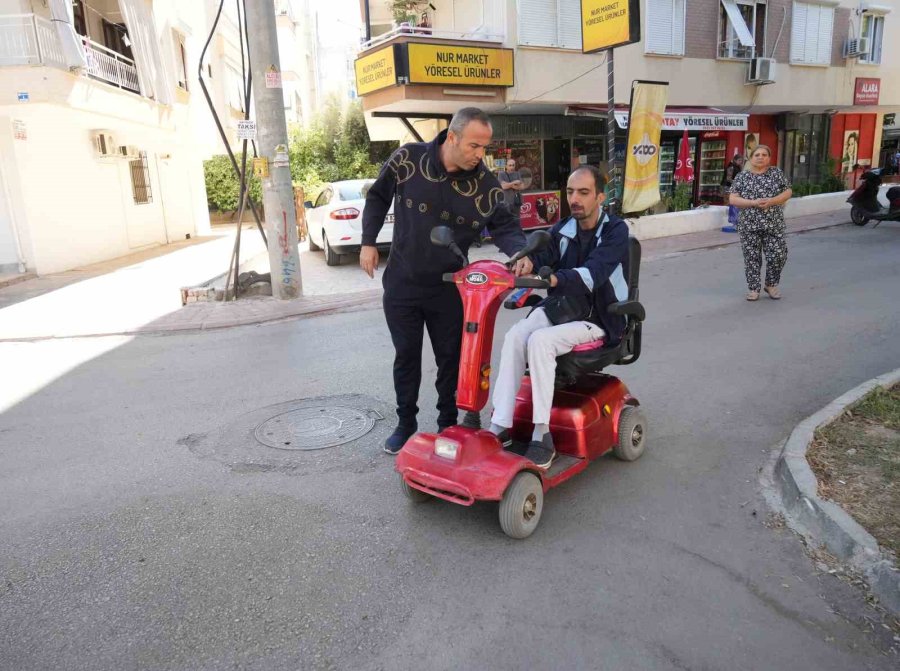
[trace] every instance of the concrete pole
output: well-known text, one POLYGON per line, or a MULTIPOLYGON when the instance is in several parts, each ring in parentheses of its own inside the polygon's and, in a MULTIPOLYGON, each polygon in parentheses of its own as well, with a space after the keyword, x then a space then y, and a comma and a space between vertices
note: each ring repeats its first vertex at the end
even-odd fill
POLYGON ((245 10, 257 126, 257 140, 260 156, 268 161, 268 177, 262 177, 263 198, 273 296, 282 299, 293 299, 302 295, 302 287, 294 202, 290 168, 287 158, 288 139, 284 109, 275 12, 273 0, 251 0, 245 3, 245 10))

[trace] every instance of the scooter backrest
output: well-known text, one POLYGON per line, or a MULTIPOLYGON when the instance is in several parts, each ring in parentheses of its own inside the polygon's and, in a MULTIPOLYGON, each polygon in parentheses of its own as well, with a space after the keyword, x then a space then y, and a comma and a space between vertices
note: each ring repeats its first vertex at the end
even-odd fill
POLYGON ((627 280, 629 291, 629 300, 639 300, 639 295, 638 287, 640 271, 641 255, 641 245, 638 239, 633 236, 629 236, 628 253, 628 275, 627 280))

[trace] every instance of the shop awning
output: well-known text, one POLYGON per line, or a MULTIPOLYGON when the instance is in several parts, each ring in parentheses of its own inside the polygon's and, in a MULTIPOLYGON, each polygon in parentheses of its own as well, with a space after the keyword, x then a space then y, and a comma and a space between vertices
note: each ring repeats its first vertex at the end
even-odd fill
MULTIPOLYGON (((747 126, 748 114, 728 113, 716 108, 704 107, 666 107, 663 124, 663 131, 747 131, 747 126)), ((566 111, 567 115, 606 116, 607 110, 606 106, 592 105, 574 105, 568 107, 566 111)), ((627 129, 629 113, 626 106, 617 106, 614 112, 616 123, 620 129, 627 129)))

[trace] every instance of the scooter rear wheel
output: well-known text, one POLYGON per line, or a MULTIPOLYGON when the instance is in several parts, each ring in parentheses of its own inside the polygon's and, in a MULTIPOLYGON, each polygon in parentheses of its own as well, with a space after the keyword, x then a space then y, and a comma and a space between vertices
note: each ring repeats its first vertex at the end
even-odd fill
POLYGON ((509 536, 516 539, 524 539, 532 534, 540 521, 543 505, 543 488, 540 480, 535 474, 528 472, 522 472, 517 475, 504 494, 499 506, 499 519, 502 530, 509 536))
POLYGON ((852 206, 851 211, 851 219, 854 224, 858 226, 863 226, 870 220, 865 215, 864 211, 860 208, 856 206, 852 206))
POLYGON ((646 437, 646 420, 644 414, 640 408, 633 406, 625 406, 620 415, 618 425, 618 441, 614 448, 614 453, 616 457, 624 461, 634 461, 644 453, 646 437))

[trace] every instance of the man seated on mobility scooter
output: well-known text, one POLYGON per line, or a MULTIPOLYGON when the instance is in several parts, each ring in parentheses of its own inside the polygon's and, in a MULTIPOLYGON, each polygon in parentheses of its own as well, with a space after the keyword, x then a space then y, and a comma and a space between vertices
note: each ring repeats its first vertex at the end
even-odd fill
POLYGON ((627 274, 629 231, 624 220, 603 212, 605 177, 596 167, 586 165, 578 168, 569 175, 566 192, 572 217, 551 228, 551 242, 546 248, 527 257, 523 274, 540 268, 542 277, 550 271, 548 296, 524 319, 511 328, 505 337, 493 392, 493 414, 490 428, 506 449, 511 449, 516 397, 527 363, 531 381, 534 433, 523 455, 541 469, 549 468, 557 454, 549 427, 556 375, 556 358, 578 347, 603 339, 606 346, 612 346, 620 342, 625 326, 625 316, 607 313, 607 307, 614 302, 628 300, 627 274))

